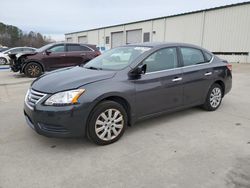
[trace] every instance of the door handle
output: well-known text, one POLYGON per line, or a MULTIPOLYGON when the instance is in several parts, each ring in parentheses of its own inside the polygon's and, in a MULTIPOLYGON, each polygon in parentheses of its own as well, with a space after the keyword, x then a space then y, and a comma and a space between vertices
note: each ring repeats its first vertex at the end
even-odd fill
POLYGON ((67 55, 63 54, 59 56, 64 57, 67 55))
POLYGON ((208 76, 212 75, 212 72, 207 72, 203 75, 208 76))
POLYGON ((84 56, 86 55, 86 53, 82 53, 79 55, 84 56))
POLYGON ((180 77, 172 79, 173 82, 181 81, 182 79, 182 77, 180 77))

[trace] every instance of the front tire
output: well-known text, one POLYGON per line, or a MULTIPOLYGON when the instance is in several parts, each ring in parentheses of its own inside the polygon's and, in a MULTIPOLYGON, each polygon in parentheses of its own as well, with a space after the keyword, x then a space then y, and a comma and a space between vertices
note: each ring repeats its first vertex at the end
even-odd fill
POLYGON ((42 73, 43 72, 42 67, 41 65, 35 62, 30 62, 32 63, 28 63, 25 67, 24 71, 25 75, 32 78, 40 76, 42 73))
POLYGON ((99 145, 106 145, 115 142, 120 139, 124 132, 127 126, 127 114, 125 110, 122 105, 116 102, 112 101, 103 101, 95 107, 90 116, 90 120, 88 126, 88 137, 95 143, 99 145))
POLYGON ((202 108, 208 111, 214 111, 219 108, 219 105, 220 107, 222 101, 223 93, 222 87, 218 84, 213 84, 209 90, 207 96, 206 100, 202 107, 204 107, 202 108))

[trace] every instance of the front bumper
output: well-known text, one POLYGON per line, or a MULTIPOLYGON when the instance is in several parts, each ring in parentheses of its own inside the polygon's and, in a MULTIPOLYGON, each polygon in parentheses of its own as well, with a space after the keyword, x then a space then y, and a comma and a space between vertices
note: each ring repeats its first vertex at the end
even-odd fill
POLYGON ((25 102, 24 105, 24 113, 27 124, 39 134, 50 137, 79 137, 85 135, 86 125, 88 114, 86 108, 80 105, 74 106, 67 106, 59 107, 49 106, 45 106, 41 104, 37 104, 32 110, 25 102))

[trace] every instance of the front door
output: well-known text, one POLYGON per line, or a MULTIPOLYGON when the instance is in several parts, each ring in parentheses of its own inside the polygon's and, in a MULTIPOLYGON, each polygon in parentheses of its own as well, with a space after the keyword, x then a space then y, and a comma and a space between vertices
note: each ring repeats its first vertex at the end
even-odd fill
POLYGON ((47 54, 45 51, 43 54, 42 61, 45 66, 48 70, 52 70, 60 68, 65 67, 65 59, 66 55, 65 50, 65 45, 63 44, 57 44, 51 47, 52 48, 47 49, 47 54))
POLYGON ((153 53, 147 58, 142 62, 148 66, 146 72, 143 76, 142 74, 140 79, 134 81, 136 90, 136 112, 138 117, 141 117, 172 109, 182 106, 182 97, 183 93, 182 84, 182 73, 178 63, 177 52, 176 48, 172 48, 161 49, 153 53))

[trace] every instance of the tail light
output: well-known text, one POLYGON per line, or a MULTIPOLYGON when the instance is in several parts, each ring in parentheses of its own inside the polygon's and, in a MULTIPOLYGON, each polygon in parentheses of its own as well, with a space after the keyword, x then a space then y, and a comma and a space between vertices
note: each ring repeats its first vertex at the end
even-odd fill
POLYGON ((232 64, 227 64, 227 68, 231 71, 232 71, 232 64))
POLYGON ((96 51, 96 57, 102 54, 101 53, 100 51, 96 51))

